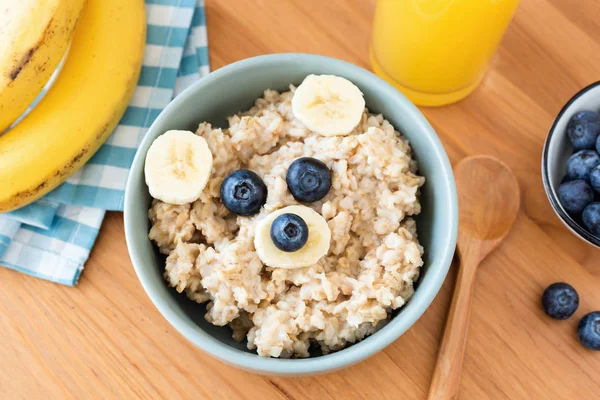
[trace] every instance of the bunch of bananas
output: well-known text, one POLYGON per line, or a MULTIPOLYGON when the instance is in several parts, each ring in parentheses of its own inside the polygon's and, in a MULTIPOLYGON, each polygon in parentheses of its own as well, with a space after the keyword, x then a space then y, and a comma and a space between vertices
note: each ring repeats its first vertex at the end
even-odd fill
POLYGON ((39 198, 59 185, 88 160, 112 132, 127 107, 137 83, 145 46, 145 8, 143 0, 1 0, 0 5, 0 157, 0 212, 6 212, 23 206, 39 198), (2 134, 28 107, 40 93, 65 55, 64 66, 50 90, 30 113, 13 128, 2 134))

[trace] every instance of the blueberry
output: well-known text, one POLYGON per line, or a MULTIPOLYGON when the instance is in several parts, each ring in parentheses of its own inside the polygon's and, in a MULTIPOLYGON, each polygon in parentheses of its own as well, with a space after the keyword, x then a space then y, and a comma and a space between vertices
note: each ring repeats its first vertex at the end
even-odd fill
POLYGON ((600 165, 600 156, 593 150, 581 150, 570 157, 567 162, 567 176, 569 180, 583 179, 584 180, 589 181, 590 177, 589 176, 591 169, 600 165))
POLYGON ((304 157, 296 160, 291 164, 287 172, 286 180, 288 188, 296 200, 307 203, 317 201, 323 198, 329 192, 331 185, 331 173, 327 166, 322 161, 308 157, 304 157))
POLYGON ((578 326, 578 332, 577 330, 578 337, 582 345, 592 350, 600 350, 600 311, 596 311, 587 314, 582 318, 578 326))
POLYGON ((600 132, 600 116, 598 113, 591 111, 583 111, 575 114, 569 121, 567 125, 567 134, 575 151, 586 149, 593 149, 600 132))
POLYGON ((299 250, 308 242, 309 230, 307 224, 300 216, 290 213, 286 213, 276 217, 271 226, 270 233, 272 241, 277 248, 285 252, 294 252, 299 250))
POLYGON ((229 174, 224 180, 221 186, 221 200, 226 208, 233 213, 242 216, 249 216, 258 213, 261 207, 265 204, 267 195, 267 190, 266 186, 260 177, 254 172, 247 170, 238 170, 229 174))
POLYGON ((588 183, 582 180, 575 180, 573 181, 565 182, 559 186, 558 195, 560 201, 565 210, 572 215, 579 215, 584 209, 588 205, 594 200, 594 194, 592 189, 588 183))
POLYGON ((589 175, 589 180, 592 187, 596 192, 600 193, 600 165, 598 165, 590 170, 589 175))
POLYGON ((596 236, 600 238, 600 203, 596 202, 589 205, 584 209, 582 216, 582 221, 586 229, 591 233, 596 236))
POLYGON ((578 307, 579 303, 579 296, 575 289, 569 284, 561 282, 557 282, 547 287, 542 296, 542 306, 545 313, 552 318, 560 320, 565 320, 574 314, 578 307))

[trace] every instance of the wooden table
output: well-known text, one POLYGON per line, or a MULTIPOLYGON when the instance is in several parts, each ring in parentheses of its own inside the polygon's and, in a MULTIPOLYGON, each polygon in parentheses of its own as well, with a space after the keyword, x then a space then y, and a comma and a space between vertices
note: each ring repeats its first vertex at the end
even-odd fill
MULTIPOLYGON (((460 399, 600 399, 600 353, 584 350, 575 339, 577 321, 585 312, 600 309, 600 252, 578 240, 563 227, 546 200, 540 177, 540 162, 543 140, 554 116, 571 95, 600 76, 600 2, 593 0, 523 0, 498 52, 486 80, 474 94, 460 104, 423 111, 439 134, 453 163, 470 154, 488 153, 499 157, 512 167, 519 178, 523 201, 517 224, 502 247, 482 266, 475 291, 471 328, 460 395, 460 399), (547 284, 560 280, 566 280, 578 288, 582 301, 575 318, 565 322, 550 321, 539 308, 540 295, 547 284)), ((7 269, 0 269, 0 398, 96 398, 333 399, 423 399, 426 395, 454 281, 453 270, 436 300, 416 325, 383 352, 347 370, 319 377, 291 379, 256 376, 221 364, 190 345, 158 314, 139 284, 128 257, 124 239, 122 214, 109 213, 79 285, 73 289, 29 277, 7 269)), ((368 68, 367 50, 375 0, 254 0, 206 0, 212 69, 258 54, 292 51, 317 53, 337 57, 368 68)))

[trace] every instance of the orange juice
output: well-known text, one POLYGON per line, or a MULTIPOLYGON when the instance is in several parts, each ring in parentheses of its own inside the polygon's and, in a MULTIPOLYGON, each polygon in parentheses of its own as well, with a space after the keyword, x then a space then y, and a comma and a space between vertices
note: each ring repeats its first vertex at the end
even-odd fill
POLYGON ((482 79, 488 64, 518 6, 519 0, 378 0, 375 15, 370 53, 371 62, 375 72, 394 85, 415 103, 422 105, 443 105, 457 101, 465 97, 475 89, 482 79))

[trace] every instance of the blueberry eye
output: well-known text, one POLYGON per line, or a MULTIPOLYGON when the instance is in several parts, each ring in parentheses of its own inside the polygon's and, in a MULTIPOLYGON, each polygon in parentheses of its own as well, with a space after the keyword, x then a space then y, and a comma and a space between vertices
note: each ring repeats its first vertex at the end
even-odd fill
POLYGON ((329 192, 331 185, 331 173, 327 166, 322 161, 308 157, 304 157, 296 160, 289 167, 286 178, 288 188, 296 200, 307 203, 317 201, 323 198, 329 192))
POLYGON ((286 213, 277 217, 272 223, 270 231, 271 238, 275 246, 280 250, 286 252, 294 252, 299 250, 307 243, 309 231, 307 224, 300 216, 290 213, 286 213))
POLYGON ((265 204, 267 195, 267 190, 266 186, 262 180, 256 173, 246 170, 239 170, 231 173, 224 180, 221 186, 221 200, 224 205, 229 211, 241 216, 249 216, 258 213, 261 207, 265 204))

